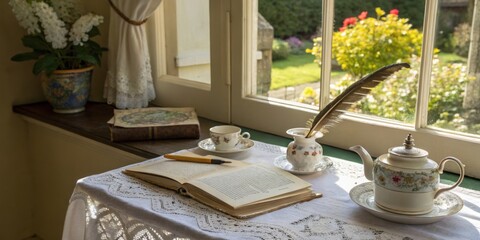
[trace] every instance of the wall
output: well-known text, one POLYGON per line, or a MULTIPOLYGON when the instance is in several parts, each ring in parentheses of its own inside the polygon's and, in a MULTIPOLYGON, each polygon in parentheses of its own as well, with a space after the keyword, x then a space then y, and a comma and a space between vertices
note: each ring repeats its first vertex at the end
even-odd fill
POLYGON ((30 160, 34 185, 33 190, 33 232, 42 239, 49 240, 61 239, 64 221, 69 199, 73 191, 77 180, 86 176, 103 172, 143 160, 142 158, 77 135, 34 120, 28 124, 28 150, 31 156, 30 160))
MULTIPOLYGON (((11 112, 12 105, 28 103, 43 100, 39 82, 31 72, 33 62, 16 63, 10 61, 10 57, 17 53, 29 50, 21 46, 21 38, 25 32, 18 24, 7 1, 0 1, 0 28, 2 32, 0 36, 0 141, 0 191, 1 195, 0 206, 0 239, 23 239, 34 234, 36 225, 33 221, 33 217, 36 213, 33 207, 33 203, 41 192, 35 192, 33 160, 30 156, 31 144, 40 149, 46 146, 47 142, 42 141, 41 136, 38 142, 28 142, 28 130, 27 123, 18 115, 11 112)), ((87 9, 106 16, 105 22, 100 28, 102 35, 98 40, 102 46, 106 46, 108 30, 108 1, 83 0, 87 9)), ((92 90, 92 100, 102 101, 102 88, 106 70, 106 64, 96 70, 92 90)), ((47 158, 51 153, 45 152, 45 156, 37 156, 37 158, 47 158)), ((63 136, 54 136, 61 144, 63 136)), ((91 165, 88 172, 84 170, 84 174, 97 168, 91 165)), ((62 151, 61 156, 68 156, 68 152, 62 151)), ((106 63, 106 56, 102 62, 106 63)), ((83 151, 81 148, 76 151, 83 151)))
POLYGON ((176 64, 178 68, 178 76, 182 78, 209 84, 211 78, 210 61, 210 29, 209 6, 209 0, 198 0, 194 1, 186 0, 175 0, 176 5, 177 39, 177 48, 176 64))

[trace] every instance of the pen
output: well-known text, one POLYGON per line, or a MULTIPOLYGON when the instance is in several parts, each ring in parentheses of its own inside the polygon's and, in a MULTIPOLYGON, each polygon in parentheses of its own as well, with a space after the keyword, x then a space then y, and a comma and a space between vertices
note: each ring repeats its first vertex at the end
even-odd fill
POLYGON ((179 155, 169 154, 165 154, 164 157, 170 159, 182 161, 193 162, 199 163, 216 164, 231 163, 231 161, 227 161, 219 159, 217 159, 206 157, 199 157, 189 156, 179 155))

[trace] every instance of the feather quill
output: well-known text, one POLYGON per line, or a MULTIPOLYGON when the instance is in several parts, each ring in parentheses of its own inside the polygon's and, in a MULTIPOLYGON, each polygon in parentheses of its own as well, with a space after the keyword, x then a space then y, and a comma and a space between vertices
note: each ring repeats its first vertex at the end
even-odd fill
POLYGON ((375 87, 382 82, 392 74, 403 68, 410 68, 409 63, 397 63, 391 65, 385 66, 355 82, 346 89, 323 109, 319 113, 313 120, 309 131, 306 135, 307 138, 311 137, 318 132, 326 133, 328 128, 334 125, 340 121, 339 117, 355 103, 362 99, 370 93, 371 89, 375 87))

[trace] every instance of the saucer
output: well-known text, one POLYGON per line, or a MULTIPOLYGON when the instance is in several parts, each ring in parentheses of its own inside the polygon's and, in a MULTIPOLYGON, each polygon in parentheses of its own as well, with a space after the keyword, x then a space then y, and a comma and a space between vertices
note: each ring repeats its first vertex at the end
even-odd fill
POLYGON ((202 149, 210 152, 221 153, 235 153, 244 151, 248 150, 254 146, 254 142, 250 139, 245 138, 239 142, 239 144, 232 149, 228 150, 216 150, 215 146, 211 139, 212 138, 208 138, 203 140, 198 143, 198 147, 202 149))
POLYGON ((276 157, 273 164, 277 167, 294 174, 303 175, 315 173, 323 171, 332 166, 332 162, 329 157, 323 156, 323 161, 317 164, 317 165, 313 171, 301 171, 293 169, 293 167, 291 163, 286 159, 286 156, 282 155, 283 156, 276 157))
POLYGON ((352 188, 350 192, 350 198, 357 204, 372 214, 376 216, 393 222, 409 224, 427 224, 439 221, 460 211, 463 206, 463 200, 455 194, 450 192, 445 192, 439 195, 434 201, 433 210, 429 213, 418 215, 406 215, 385 211, 377 206, 374 199, 373 185, 372 181, 371 182, 363 183, 352 188))

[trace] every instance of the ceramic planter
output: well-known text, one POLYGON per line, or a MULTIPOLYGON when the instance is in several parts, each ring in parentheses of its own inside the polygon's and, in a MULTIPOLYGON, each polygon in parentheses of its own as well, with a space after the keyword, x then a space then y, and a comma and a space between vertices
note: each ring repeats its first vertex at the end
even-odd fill
POLYGON ((53 111, 59 113, 75 113, 83 111, 84 109, 90 93, 90 86, 94 66, 80 69, 64 70, 55 70, 52 74, 48 76, 44 74, 41 77, 41 86, 44 94, 47 100, 53 108, 53 111))

